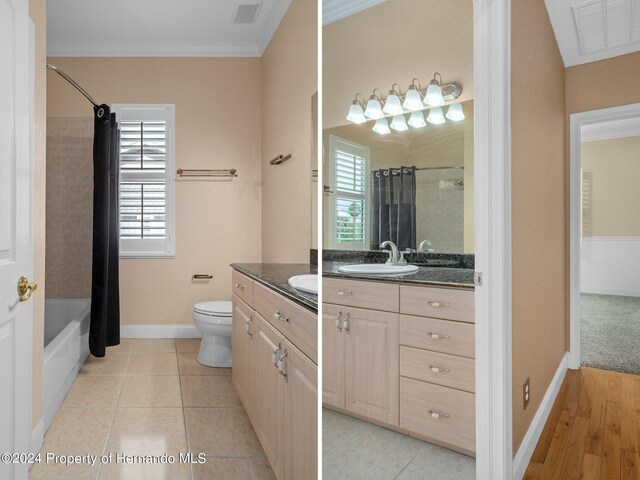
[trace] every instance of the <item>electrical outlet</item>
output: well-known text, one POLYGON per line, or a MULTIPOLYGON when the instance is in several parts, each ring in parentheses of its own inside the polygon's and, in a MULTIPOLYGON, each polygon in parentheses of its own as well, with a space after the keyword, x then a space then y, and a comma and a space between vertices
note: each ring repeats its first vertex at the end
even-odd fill
POLYGON ((526 409, 529 403, 530 399, 530 381, 529 377, 527 377, 524 382, 522 392, 523 390, 523 409, 526 409))

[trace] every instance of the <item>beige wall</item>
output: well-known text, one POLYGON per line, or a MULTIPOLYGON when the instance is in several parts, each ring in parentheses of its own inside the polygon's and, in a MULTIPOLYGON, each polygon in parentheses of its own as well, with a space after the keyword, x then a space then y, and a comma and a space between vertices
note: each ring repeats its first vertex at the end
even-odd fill
POLYGON ((640 177, 640 136, 581 143, 581 163, 583 179, 583 235, 589 237, 626 237, 631 236, 640 237, 640 190, 637 184, 640 177))
POLYGON ((566 300, 565 295, 566 265, 565 234, 566 225, 565 204, 565 70, 543 0, 512 0, 512 189, 513 307, 513 443, 516 452, 536 412, 566 349, 565 322, 566 300), (525 411, 522 404, 522 385, 526 377, 530 378, 531 402, 525 411))
MULTIPOLYGON (((239 176, 231 181, 176 180, 176 259, 120 259, 121 323, 190 324, 192 305, 196 302, 214 298, 231 299, 230 262, 255 262, 261 260, 261 203, 262 193, 260 165, 261 127, 260 58, 54 58, 50 61, 67 72, 99 102, 114 103, 173 103, 176 107, 176 168, 237 168, 239 176), (192 283, 191 276, 195 273, 211 273, 215 277, 207 283, 192 283)), ((47 113, 49 117, 92 117, 92 110, 89 102, 59 77, 50 74, 48 84, 47 113)), ((91 168, 91 158, 86 158, 87 168, 91 168)))
POLYGON ((34 171, 34 280, 39 284, 40 290, 33 296, 34 310, 33 346, 34 350, 33 361, 33 408, 32 413, 33 427, 37 425, 42 416, 42 392, 44 325, 45 274, 46 198, 46 95, 46 0, 29 0, 29 12, 35 27, 35 131, 34 144, 35 148, 34 171))
POLYGON ((404 92, 414 77, 419 77, 424 89, 435 72, 440 72, 445 82, 458 81, 464 89, 459 101, 473 99, 473 2, 469 0, 388 0, 380 4, 351 16, 323 27, 323 128, 330 128, 347 123, 345 117, 356 93, 361 93, 368 97, 377 86, 385 97, 393 83, 398 82, 404 92))
POLYGON ((308 263, 311 245, 312 169, 312 126, 312 98, 317 89, 317 0, 294 0, 262 58, 262 179, 263 185, 262 208, 263 225, 262 246, 262 257, 264 262, 293 262, 308 263), (292 154, 292 158, 278 166, 270 166, 268 161, 280 154, 292 154))

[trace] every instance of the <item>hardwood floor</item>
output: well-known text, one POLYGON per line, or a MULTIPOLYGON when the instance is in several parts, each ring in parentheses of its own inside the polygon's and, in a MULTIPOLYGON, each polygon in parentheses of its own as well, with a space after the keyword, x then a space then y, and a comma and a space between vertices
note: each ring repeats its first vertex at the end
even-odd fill
POLYGON ((578 370, 569 370, 546 423, 525 475, 525 480, 610 480, 640 480, 640 376, 582 367, 578 370))

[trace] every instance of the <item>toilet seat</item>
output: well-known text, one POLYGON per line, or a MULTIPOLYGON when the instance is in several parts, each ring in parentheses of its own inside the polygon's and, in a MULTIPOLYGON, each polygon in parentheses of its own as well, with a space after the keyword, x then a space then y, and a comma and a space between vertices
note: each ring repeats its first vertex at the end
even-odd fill
POLYGON ((232 301, 209 301, 195 304, 193 308, 193 311, 201 314, 213 316, 224 317, 232 317, 232 301))

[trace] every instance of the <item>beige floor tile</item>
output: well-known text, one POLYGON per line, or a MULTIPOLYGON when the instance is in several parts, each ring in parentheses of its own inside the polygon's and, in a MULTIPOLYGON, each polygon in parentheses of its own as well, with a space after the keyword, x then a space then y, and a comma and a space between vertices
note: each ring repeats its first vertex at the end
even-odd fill
POLYGON ((195 480, 276 480, 267 458, 215 458, 211 457, 207 459, 206 463, 194 465, 194 476, 195 480))
POLYGON ((99 465, 92 467, 88 465, 66 465, 50 463, 48 464, 40 463, 33 466, 29 472, 29 480, 97 480, 99 471, 99 465))
POLYGON ((436 478, 439 480, 472 480, 476 479, 475 463, 474 459, 458 453, 434 445, 430 445, 413 460, 397 478, 400 480, 421 480, 425 478, 424 474, 428 471, 432 478, 436 478))
POLYGON ((196 454, 203 453, 209 456, 224 457, 260 457, 264 454, 254 430, 243 408, 185 408, 185 415, 189 440, 190 451, 196 454))
POLYGON ((99 480, 191 480, 191 475, 190 466, 187 464, 179 464, 176 456, 176 463, 172 464, 109 464, 104 466, 100 473, 99 480))
POLYGON ((181 376, 182 396, 184 406, 201 407, 222 407, 241 406, 239 398, 232 385, 231 376, 181 376))
POLYGON ((62 407, 58 413, 51 427, 46 435, 42 452, 66 455, 79 455, 90 454, 97 455, 102 454, 113 417, 115 408, 68 408, 62 407))
POLYGON ((195 339, 175 339, 176 344, 176 348, 178 353, 182 352, 185 353, 197 353, 199 350, 201 342, 200 338, 195 339))
POLYGON ((151 352, 132 352, 126 374, 129 375, 178 375, 177 357, 175 353, 151 352))
POLYGON ((157 352, 176 353, 176 346, 175 339, 135 339, 133 344, 132 351, 135 352, 157 352))
POLYGON ((326 409, 322 409, 322 439, 323 451, 325 454, 334 448, 365 423, 357 419, 326 409))
POLYGON ((99 358, 91 356, 90 354, 80 372, 81 375, 122 375, 125 371, 129 357, 129 353, 108 352, 105 357, 99 358))
POLYGON ((231 375, 231 368, 222 368, 210 367, 202 365, 197 362, 197 353, 184 353, 178 352, 178 360, 179 370, 181 375, 231 375))
POLYGON ((161 455, 165 453, 177 454, 187 452, 187 447, 182 408, 143 408, 119 407, 116 412, 107 445, 107 453, 123 453, 131 455, 161 455))
POLYGON ((179 376, 127 376, 124 381, 118 404, 121 407, 181 407, 182 403, 179 376))
POLYGON ((116 407, 124 376, 105 376, 79 375, 76 379, 65 400, 62 406, 71 407, 116 407))
POLYGON ((113 353, 115 352, 120 353, 128 353, 130 352, 134 342, 134 339, 128 338, 120 338, 120 344, 115 346, 107 347, 107 353, 113 353))

